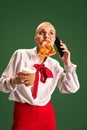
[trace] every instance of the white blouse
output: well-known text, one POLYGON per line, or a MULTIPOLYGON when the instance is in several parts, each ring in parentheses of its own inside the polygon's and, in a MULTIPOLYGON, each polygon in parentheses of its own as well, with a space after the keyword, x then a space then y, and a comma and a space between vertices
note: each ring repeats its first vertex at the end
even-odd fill
POLYGON ((32 93, 33 87, 27 87, 23 84, 19 84, 17 85, 13 88, 10 83, 10 78, 15 76, 16 74, 17 73, 23 69, 24 67, 33 66, 33 65, 38 63, 38 59, 37 54, 36 47, 32 49, 19 49, 15 51, 8 65, 2 75, 0 79, 0 91, 7 93, 9 92, 10 93, 9 98, 9 100, 16 101, 24 103, 28 103, 32 105, 37 105, 42 106, 46 104, 46 103, 50 101, 52 93, 53 93, 56 87, 57 86, 61 93, 74 93, 78 90, 80 85, 79 84, 78 78, 76 72, 76 65, 72 64, 72 66, 69 66, 65 65, 63 70, 63 68, 62 68, 57 60, 52 58, 53 57, 48 57, 44 63, 46 67, 48 67, 52 72, 54 77, 52 78, 47 78, 46 83, 42 83, 39 79, 38 91, 37 96, 38 97, 34 99, 32 96, 32 93), (64 70, 65 68, 65 72, 64 70))

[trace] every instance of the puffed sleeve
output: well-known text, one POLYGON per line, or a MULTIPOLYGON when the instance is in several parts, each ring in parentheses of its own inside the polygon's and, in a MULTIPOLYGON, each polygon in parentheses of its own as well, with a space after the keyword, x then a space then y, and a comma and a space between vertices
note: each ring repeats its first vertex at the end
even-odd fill
POLYGON ((17 52, 19 51, 15 51, 12 56, 7 66, 2 75, 0 79, 0 91, 7 93, 11 91, 15 91, 16 87, 16 86, 13 88, 10 83, 10 78, 14 77, 16 75, 18 67, 20 66, 18 66, 20 61, 21 56, 20 58, 20 53, 17 52))
POLYGON ((78 78, 76 71, 77 65, 73 64, 70 66, 64 65, 65 71, 66 72, 61 72, 60 75, 57 85, 61 93, 73 93, 77 92, 80 86, 78 78))

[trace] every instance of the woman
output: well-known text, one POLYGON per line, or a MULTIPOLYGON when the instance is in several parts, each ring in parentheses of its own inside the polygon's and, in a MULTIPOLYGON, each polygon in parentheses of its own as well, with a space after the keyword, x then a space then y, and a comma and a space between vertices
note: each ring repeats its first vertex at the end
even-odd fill
POLYGON ((52 93, 53 93, 56 87, 57 86, 61 93, 76 93, 79 88, 79 83, 78 78, 76 72, 76 65, 74 65, 71 61, 70 56, 70 52, 67 48, 65 44, 61 42, 61 47, 63 50, 64 54, 62 57, 59 55, 60 58, 64 64, 64 68, 62 68, 57 60, 52 58, 53 57, 37 55, 39 54, 40 49, 43 42, 49 42, 53 44, 53 46, 55 41, 56 35, 56 31, 54 27, 51 23, 47 22, 43 22, 36 28, 35 41, 37 46, 35 48, 31 49, 20 49, 15 51, 8 65, 3 73, 1 78, 0 81, 0 91, 5 92, 10 92, 9 99, 10 100, 14 101, 14 112, 13 116, 14 120, 13 121, 12 130, 31 130, 29 129, 36 130, 56 130, 56 122, 54 110, 52 105, 50 101, 52 93), (36 69, 36 75, 34 83, 35 84, 31 87, 26 87, 26 83, 27 85, 31 80, 27 73, 25 73, 22 71, 24 67, 28 67, 29 66, 34 66, 36 69))

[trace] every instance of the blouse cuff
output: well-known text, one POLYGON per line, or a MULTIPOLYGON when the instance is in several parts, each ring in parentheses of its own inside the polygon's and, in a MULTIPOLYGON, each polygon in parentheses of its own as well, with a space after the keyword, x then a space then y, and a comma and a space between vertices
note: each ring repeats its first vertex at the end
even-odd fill
POLYGON ((71 72, 76 71, 77 65, 73 64, 71 66, 65 65, 64 66, 66 72, 70 72, 73 73, 71 72))
POLYGON ((5 79, 6 88, 7 86, 8 88, 8 90, 13 91, 15 91, 17 87, 17 85, 16 85, 13 87, 10 83, 10 78, 9 78, 5 79))

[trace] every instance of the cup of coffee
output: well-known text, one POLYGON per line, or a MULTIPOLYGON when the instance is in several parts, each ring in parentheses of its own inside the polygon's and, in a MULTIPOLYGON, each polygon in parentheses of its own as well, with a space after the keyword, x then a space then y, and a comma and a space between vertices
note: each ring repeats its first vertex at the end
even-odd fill
POLYGON ((23 68, 22 72, 23 72, 29 75, 30 80, 28 84, 24 84, 28 87, 29 85, 29 87, 33 87, 33 85, 34 83, 36 70, 35 67, 27 67, 23 68))

